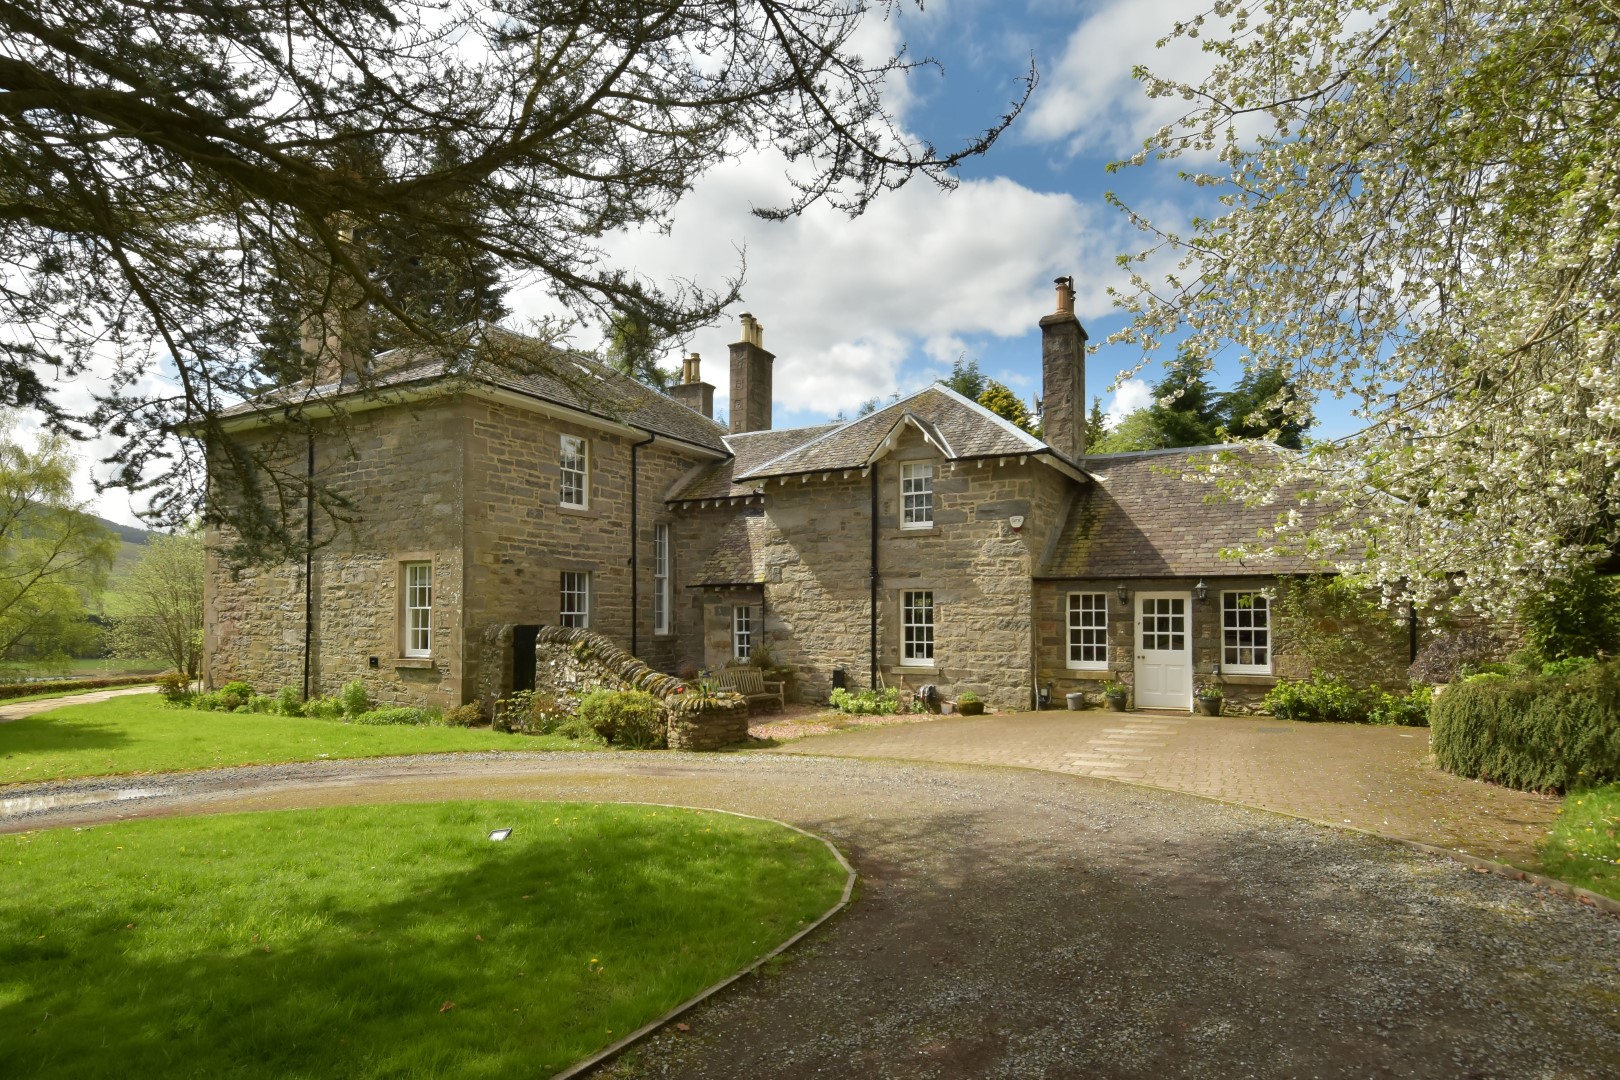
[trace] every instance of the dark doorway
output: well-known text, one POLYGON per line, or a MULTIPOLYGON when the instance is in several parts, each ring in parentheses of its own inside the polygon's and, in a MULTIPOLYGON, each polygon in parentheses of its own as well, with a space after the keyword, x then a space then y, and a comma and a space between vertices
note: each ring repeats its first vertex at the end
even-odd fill
POLYGON ((536 675, 536 656, 535 651, 539 626, 535 625, 516 625, 513 630, 513 692, 535 689, 536 675))

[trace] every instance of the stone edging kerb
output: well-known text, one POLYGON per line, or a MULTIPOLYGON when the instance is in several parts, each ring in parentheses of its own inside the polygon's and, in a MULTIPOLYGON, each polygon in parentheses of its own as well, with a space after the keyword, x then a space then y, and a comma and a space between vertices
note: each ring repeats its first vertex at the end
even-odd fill
POLYGON ((837 902, 814 921, 744 968, 701 991, 696 995, 593 1055, 554 1075, 551 1080, 568 1080, 582 1075, 624 1051, 741 978, 755 972, 768 961, 783 953, 825 923, 849 904, 857 876, 852 866, 834 844, 826 838, 794 825, 774 819, 719 809, 660 803, 615 803, 619 805, 648 806, 723 814, 781 826, 823 843, 846 873, 846 880, 841 896, 837 902))

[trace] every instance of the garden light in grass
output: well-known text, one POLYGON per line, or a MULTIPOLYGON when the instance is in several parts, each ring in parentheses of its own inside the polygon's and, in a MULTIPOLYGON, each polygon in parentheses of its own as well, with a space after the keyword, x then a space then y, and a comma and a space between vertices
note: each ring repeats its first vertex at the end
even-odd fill
POLYGON ((500 828, 489 833, 488 840, 497 842, 504 841, 511 835, 513 830, 510 828, 500 828))

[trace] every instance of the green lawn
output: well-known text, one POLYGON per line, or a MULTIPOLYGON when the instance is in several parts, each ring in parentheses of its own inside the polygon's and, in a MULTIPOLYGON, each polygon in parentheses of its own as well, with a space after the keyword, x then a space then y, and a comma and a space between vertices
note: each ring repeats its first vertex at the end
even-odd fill
POLYGON ((1544 872, 1568 883, 1620 900, 1620 783, 1594 789, 1570 792, 1565 798, 1553 832, 1541 852, 1544 872))
POLYGON ((467 802, 359 807, 144 821, 0 837, 0 1075, 11 1077, 544 1077, 605 1046, 773 948, 837 902, 845 874, 823 844, 778 825, 709 812, 615 805, 467 802), (515 829, 505 843, 486 839, 497 826, 515 829))
POLYGON ((260 714, 225 714, 168 707, 156 696, 140 695, 60 708, 0 725, 0 784, 83 776, 185 770, 238 765, 470 750, 537 750, 578 749, 580 744, 558 736, 526 736, 463 728, 352 725, 333 720, 294 718, 260 714))

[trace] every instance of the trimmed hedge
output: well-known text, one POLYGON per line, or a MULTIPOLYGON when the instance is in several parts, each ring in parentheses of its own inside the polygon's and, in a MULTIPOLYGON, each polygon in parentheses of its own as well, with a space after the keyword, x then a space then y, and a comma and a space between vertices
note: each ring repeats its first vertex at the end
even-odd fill
POLYGON ((158 675, 137 675, 79 680, 52 680, 23 683, 0 684, 0 700, 46 693, 95 690, 154 683, 158 681, 158 675))
POLYGON ((1553 792, 1620 781, 1620 662, 1611 662, 1560 676, 1541 678, 1513 678, 1496 675, 1479 676, 1451 686, 1434 700, 1431 715, 1431 745, 1439 766, 1454 773, 1523 790, 1553 792))

